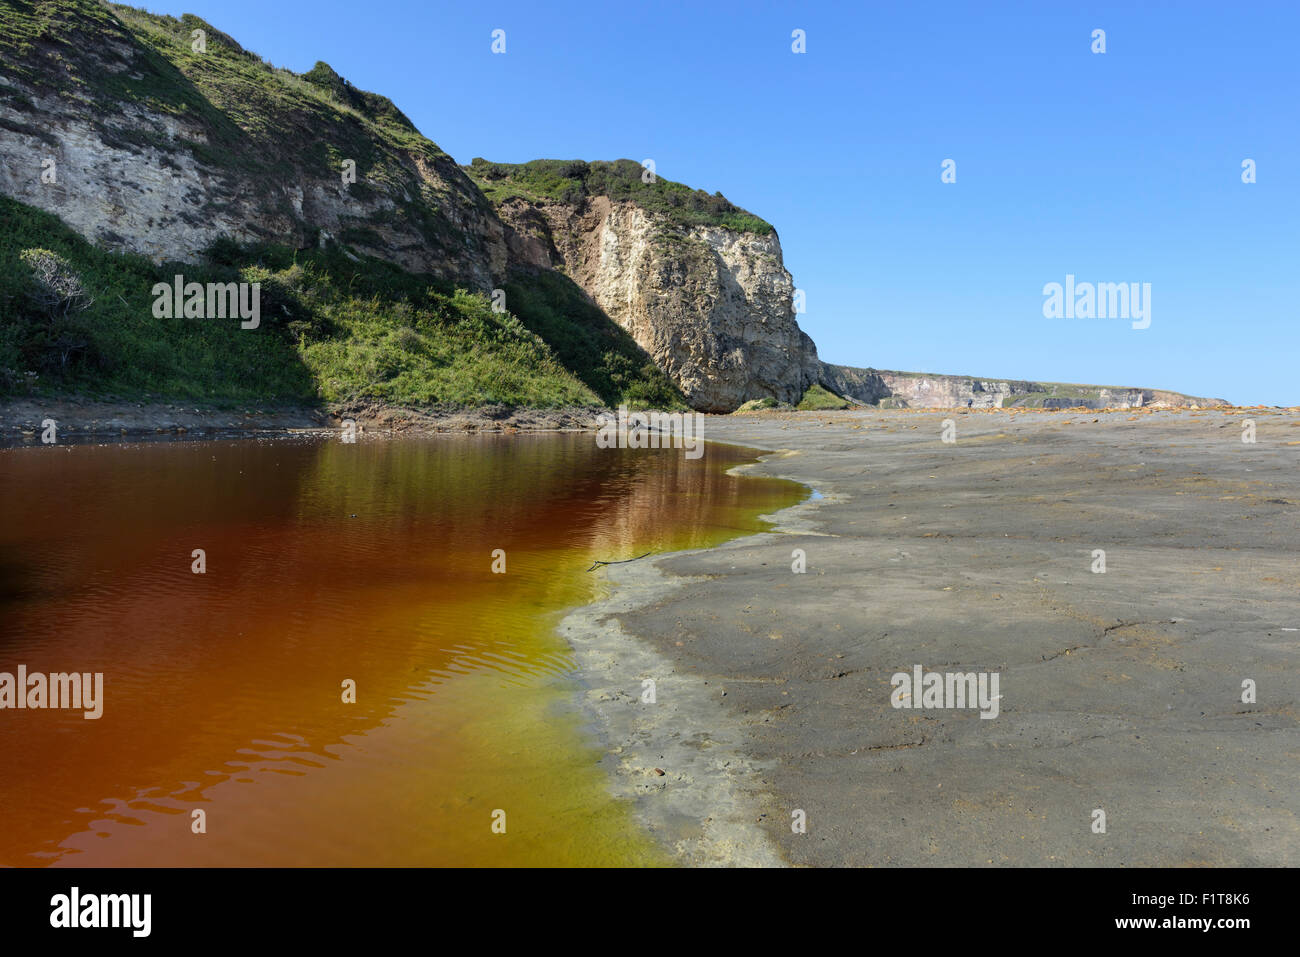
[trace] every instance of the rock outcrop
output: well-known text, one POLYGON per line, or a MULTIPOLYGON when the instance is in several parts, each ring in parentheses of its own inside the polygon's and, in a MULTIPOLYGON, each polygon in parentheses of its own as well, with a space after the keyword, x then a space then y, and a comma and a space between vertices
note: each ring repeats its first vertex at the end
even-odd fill
POLYGON ((1011 380, 997 380, 960 376, 875 370, 823 364, 822 383, 838 394, 864 404, 895 408, 1085 408, 1124 408, 1228 405, 1227 400, 1191 396, 1162 390, 1011 380))
POLYGON ((642 182, 642 167, 634 162, 495 164, 478 160, 468 169, 478 182, 500 198, 496 208, 505 224, 511 261, 517 268, 556 269, 566 274, 611 318, 626 330, 680 389, 694 409, 729 413, 747 400, 766 397, 797 403, 808 386, 818 381, 821 367, 812 340, 798 327, 794 311, 794 287, 774 229, 718 197, 707 197, 717 209, 686 209, 659 202, 662 197, 694 196, 679 184, 665 183, 662 191, 642 182), (555 192, 555 182, 563 183, 557 198, 541 194, 534 187, 539 177, 555 174, 542 181, 555 192))
POLYGON ((880 372, 822 362, 820 372, 821 384, 835 394, 864 405, 878 405, 893 394, 880 372))
POLYGON ((890 404, 899 407, 922 408, 997 408, 1007 406, 1017 399, 1038 393, 1045 396, 1047 389, 1038 383, 1016 380, 993 380, 956 376, 915 374, 884 371, 878 373, 889 391, 890 404))
MULTIPOLYGON (((322 62, 302 76, 274 67, 191 14, 178 19, 90 0, 56 2, 7 4, 0 17, 0 193, 60 217, 83 236, 108 249, 142 254, 155 261, 195 262, 220 239, 305 247, 337 243, 355 261, 367 255, 484 293, 546 273, 573 295, 551 314, 587 311, 587 351, 570 366, 584 369, 599 394, 614 394, 628 367, 652 373, 664 387, 651 398, 673 402, 672 385, 698 410, 728 413, 751 399, 796 403, 813 384, 866 404, 920 407, 999 407, 1009 405, 1140 405, 1189 399, 1173 393, 889 372, 825 364, 796 320, 794 285, 773 226, 722 198, 663 179, 634 162, 535 161, 519 165, 476 161, 462 168, 419 132, 388 98, 357 89, 322 62), (622 340, 623 352, 605 364, 612 339, 622 340)), ((574 336, 571 329, 550 344, 561 357, 574 336)))
POLYGON ((138 253, 157 261, 193 262, 219 237, 305 246, 340 238, 353 249, 478 289, 489 290, 506 265, 503 228, 486 199, 451 158, 422 136, 388 99, 353 88, 323 63, 303 76, 272 67, 202 20, 189 15, 178 21, 122 7, 72 0, 12 21, 31 33, 5 37, 0 66, 0 193, 57 215, 83 235, 107 248, 138 253))

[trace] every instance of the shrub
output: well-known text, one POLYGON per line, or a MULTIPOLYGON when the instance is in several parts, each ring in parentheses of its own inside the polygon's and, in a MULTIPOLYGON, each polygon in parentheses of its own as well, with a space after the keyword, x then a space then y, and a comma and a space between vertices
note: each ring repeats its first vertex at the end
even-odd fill
POLYGON ((94 305, 94 297, 89 294, 80 275, 65 258, 47 248, 28 248, 21 251, 18 258, 29 270, 28 283, 17 298, 15 319, 6 332, 9 357, 4 385, 12 390, 21 382, 31 382, 31 375, 19 376, 19 372, 60 373, 95 356, 89 333, 79 316, 94 305))
POLYGON ((80 277, 64 258, 45 248, 29 248, 20 252, 20 259, 30 267, 33 288, 30 294, 31 303, 46 314, 52 321, 84 311, 93 305, 94 299, 86 290, 80 277))
POLYGON ((832 393, 817 383, 808 388, 802 399, 796 407, 798 410, 807 411, 841 410, 849 407, 850 403, 846 400, 832 393))

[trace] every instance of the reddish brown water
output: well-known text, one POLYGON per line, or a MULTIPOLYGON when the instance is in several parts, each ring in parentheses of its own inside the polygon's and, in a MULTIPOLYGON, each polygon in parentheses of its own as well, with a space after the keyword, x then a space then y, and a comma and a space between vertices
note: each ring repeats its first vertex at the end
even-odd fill
POLYGON ((580 676, 555 626, 564 609, 594 598, 601 574, 585 572, 593 561, 710 544, 765 527, 756 517, 799 500, 803 489, 788 482, 725 476, 725 468, 748 459, 743 450, 710 445, 704 459, 690 462, 679 450, 600 450, 590 434, 362 441, 280 440, 117 446, 60 446, 0 450, 0 673, 104 672, 103 717, 94 721, 67 710, 0 710, 0 865, 229 865, 654 864, 664 858, 610 791, 596 740, 576 702, 580 676), (193 549, 206 550, 206 574, 191 571, 193 549), (492 574, 493 549, 506 553, 506 574, 492 574), (506 834, 492 833, 492 813, 506 811, 506 834), (206 833, 192 833, 193 810, 206 812, 206 833), (356 703, 342 701, 344 679, 356 681, 356 703))

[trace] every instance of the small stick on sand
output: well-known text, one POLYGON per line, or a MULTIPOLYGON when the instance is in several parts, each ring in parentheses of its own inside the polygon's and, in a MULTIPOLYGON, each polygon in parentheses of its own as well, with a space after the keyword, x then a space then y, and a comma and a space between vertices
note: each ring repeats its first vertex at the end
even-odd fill
POLYGON ((634 558, 620 561, 595 561, 591 567, 587 569, 587 572, 593 571, 596 567, 604 565, 620 564, 632 562, 648 556, 652 552, 648 552, 634 558))

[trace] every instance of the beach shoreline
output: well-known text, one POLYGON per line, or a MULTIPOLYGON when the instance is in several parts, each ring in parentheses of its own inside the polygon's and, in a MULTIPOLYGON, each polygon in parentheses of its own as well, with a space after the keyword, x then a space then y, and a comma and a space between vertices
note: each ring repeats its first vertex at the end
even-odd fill
POLYGON ((607 726, 618 790, 636 796, 649 827, 663 835, 681 863, 888 866, 1280 866, 1300 862, 1299 679, 1292 664, 1300 636, 1297 511, 1300 507, 1300 415, 1290 410, 1098 411, 1001 416, 871 411, 743 416, 710 421, 709 440, 769 451, 742 471, 800 482, 825 496, 787 509, 776 529, 711 548, 660 556, 609 571, 612 594, 564 620, 590 681, 589 702, 607 726), (975 711, 892 707, 891 676, 915 667, 1001 676, 1001 711, 986 721, 975 711), (634 696, 640 670, 671 675, 674 700, 647 715, 634 696), (1269 693, 1243 703, 1246 679, 1269 693), (791 570, 795 548, 807 554, 804 574, 791 570), (1241 441, 1248 418, 1259 434, 1255 444, 1241 441), (1106 550, 1110 567, 1097 573, 1095 549, 1106 550), (1108 830, 1096 831, 1097 810, 1109 816, 1108 830), (790 826, 801 811, 806 833, 790 826))
MULTIPOLYGON (((602 568, 606 589, 596 601, 570 610, 556 628, 573 651, 583 685, 582 703, 606 749, 606 764, 615 798, 633 800, 641 825, 665 847, 677 863, 688 866, 785 866, 786 862, 759 825, 771 803, 764 780, 768 767, 744 753, 744 722, 724 708, 727 686, 705 675, 678 668, 666 655, 621 627, 620 616, 669 602, 691 579, 666 573, 657 566, 663 560, 705 554, 721 554, 741 543, 778 540, 785 534, 813 529, 815 510, 830 499, 811 492, 796 504, 759 517, 774 528, 705 548, 677 551, 602 568), (642 697, 646 678, 655 681, 655 702, 649 703, 642 697)), ((731 467, 728 474, 743 474, 771 456, 766 452, 759 461, 731 467)))
POLYGON ((602 409, 587 406, 544 409, 505 406, 409 408, 370 401, 331 404, 318 407, 241 402, 228 409, 169 402, 108 401, 29 398, 0 400, 0 447, 40 444, 47 420, 54 420, 57 442, 98 442, 230 438, 285 434, 342 432, 347 421, 354 422, 357 433, 412 434, 549 432, 594 430, 602 409))
MULTIPOLYGON (((1300 576, 1293 557, 1300 545, 1300 409, 1233 408, 1205 410, 921 410, 777 411, 706 418, 705 440, 763 452, 739 472, 795 481, 821 494, 773 515, 774 530, 604 569, 611 593, 566 615, 559 629, 577 655, 615 795, 634 799, 642 822, 680 863, 700 865, 1001 866, 1294 866, 1300 859, 1300 678, 1293 665, 1300 634, 1300 576), (891 707, 891 677, 915 668, 1001 677, 1000 714, 891 707), (636 707, 641 679, 665 677, 654 711, 636 707), (1109 814, 1109 831, 1091 830, 1096 811, 1109 814), (1100 548, 1110 563, 1102 574, 1091 567, 1100 548), (1258 689, 1258 700, 1243 701, 1243 681, 1258 689), (804 553, 802 574, 791 569, 796 548, 804 553)), ((177 406, 22 402, 0 405, 0 436, 11 444, 39 444, 40 413, 63 416, 58 442, 208 439, 339 432, 336 422, 304 410, 178 413, 177 406)), ((380 434, 591 429, 600 410, 478 410, 470 419, 358 408, 358 431, 380 434)))

